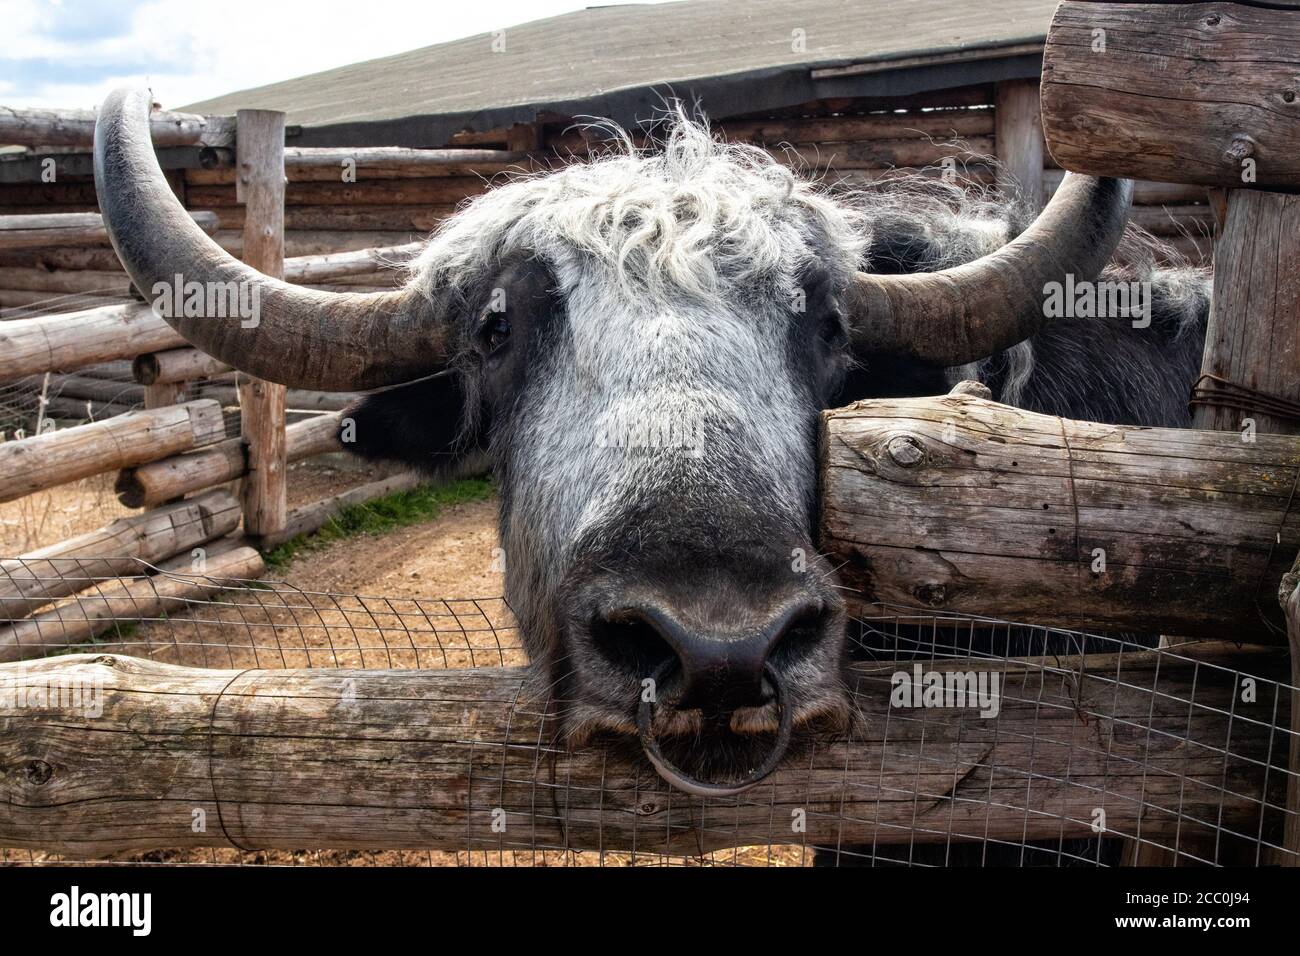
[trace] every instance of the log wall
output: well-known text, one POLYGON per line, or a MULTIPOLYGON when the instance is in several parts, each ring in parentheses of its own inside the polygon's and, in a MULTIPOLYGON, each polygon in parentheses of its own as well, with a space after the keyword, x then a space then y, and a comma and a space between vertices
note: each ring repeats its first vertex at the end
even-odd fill
MULTIPOLYGON (((1010 174, 1001 176, 1032 207, 1053 192, 1062 175, 1041 145, 1041 133, 1033 122, 1037 97, 1021 83, 968 87, 890 99, 825 100, 761 115, 713 118, 715 129, 730 140, 762 146, 783 162, 817 172, 830 181, 871 182, 896 170, 926 170, 932 175, 954 174, 966 182, 990 186, 998 183, 997 162, 1010 174), (1042 179, 1023 182, 1039 156, 1043 159, 1042 179)), ((446 150, 384 149, 286 150, 285 256, 330 254, 421 240, 465 200, 484 191, 494 176, 586 159, 604 146, 593 133, 576 130, 568 119, 536 124, 529 138, 512 140, 507 129, 456 137, 446 150)), ((27 305, 43 291, 84 294, 103 287, 118 295, 124 279, 106 247, 93 251, 32 247, 0 252, 0 308, 27 305), (57 277, 85 271, 85 277, 57 277)), ((1203 187, 1163 187, 1139 182, 1133 219, 1198 261, 1208 254, 1215 221, 1203 187)), ((171 171, 173 186, 189 208, 212 215, 219 243, 241 256, 245 210, 236 197, 235 168, 224 149, 209 162, 171 171)), ((53 157, 69 171, 53 183, 0 181, 0 214, 96 211, 92 179, 71 153, 53 157)), ((400 274, 381 265, 364 275, 366 288, 392 285, 400 274)))

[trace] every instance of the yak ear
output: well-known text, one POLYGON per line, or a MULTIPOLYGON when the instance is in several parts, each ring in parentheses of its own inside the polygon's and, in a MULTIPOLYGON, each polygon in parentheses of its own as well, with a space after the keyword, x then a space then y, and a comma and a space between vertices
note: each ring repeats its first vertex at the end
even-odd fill
POLYGON ((468 399, 461 374, 453 370, 410 384, 367 395, 350 405, 342 414, 341 436, 346 450, 367 460, 397 462, 411 466, 430 476, 443 476, 460 471, 466 464, 482 462, 485 450, 486 410, 476 415, 468 415, 468 399), (466 428, 466 421, 473 423, 471 429, 466 428))

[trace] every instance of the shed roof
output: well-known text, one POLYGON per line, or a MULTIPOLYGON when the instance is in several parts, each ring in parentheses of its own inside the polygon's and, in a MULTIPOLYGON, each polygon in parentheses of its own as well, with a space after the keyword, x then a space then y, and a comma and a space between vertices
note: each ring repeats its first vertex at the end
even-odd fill
POLYGON ((508 28, 499 36, 483 34, 189 104, 187 111, 225 115, 243 107, 283 110, 296 133, 294 145, 368 145, 441 146, 457 131, 492 129, 547 116, 597 115, 628 125, 650 116, 666 94, 699 101, 710 115, 727 116, 841 96, 900 96, 927 90, 1039 75, 1045 33, 1058 0, 685 0, 668 4, 601 6, 508 28))

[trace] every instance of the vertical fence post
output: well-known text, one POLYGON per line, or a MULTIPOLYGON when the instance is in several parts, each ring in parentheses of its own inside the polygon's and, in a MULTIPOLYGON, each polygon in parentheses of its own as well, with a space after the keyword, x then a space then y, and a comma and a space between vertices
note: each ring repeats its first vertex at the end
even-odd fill
POLYGON ((1041 118, 1039 80, 1032 79, 1000 82, 995 87, 995 145, 999 166, 999 182, 1005 196, 1019 196, 1035 215, 1045 205, 1044 174, 1045 143, 1041 118))
MULTIPOLYGON (((284 274, 284 203, 285 195, 284 140, 285 118, 282 112, 259 110, 239 110, 236 117, 237 199, 246 208, 243 234, 244 262, 266 274, 279 278, 284 274)), ((256 538, 283 530, 286 521, 285 387, 241 375, 239 389, 243 439, 248 447, 248 473, 243 482, 241 495, 245 533, 256 538)))
MULTIPOLYGON (((1198 395, 1208 400, 1194 405, 1193 423, 1196 428, 1236 431, 1248 442, 1257 433, 1300 434, 1300 422, 1286 415, 1271 415, 1265 396, 1291 403, 1300 402, 1300 277, 1291 266, 1300 252, 1300 197, 1267 191, 1229 189, 1226 198, 1226 212, 1214 248, 1213 307, 1206 336, 1198 395)), ((1285 851, 1276 854, 1275 863, 1300 866, 1300 738, 1300 692, 1291 692, 1289 768, 1285 851)), ((1293 685, 1300 687, 1300 596, 1295 593, 1300 576, 1300 563, 1283 580, 1282 605, 1288 620, 1293 685)), ((1290 560, 1291 555, 1273 555, 1275 561, 1290 560)))

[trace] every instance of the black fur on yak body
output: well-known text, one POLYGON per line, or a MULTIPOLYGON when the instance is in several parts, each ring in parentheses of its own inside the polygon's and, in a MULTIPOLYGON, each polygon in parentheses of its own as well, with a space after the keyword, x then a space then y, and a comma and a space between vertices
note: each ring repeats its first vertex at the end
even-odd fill
MULTIPOLYGON (((865 398, 943 394, 962 377, 983 380, 1003 402, 1054 415, 1112 423, 1186 426, 1188 392, 1198 368, 1209 304, 1209 278, 1200 269, 1157 264, 1169 252, 1131 227, 1103 279, 1142 283, 1150 290, 1150 325, 1135 329, 1131 316, 1061 319, 1027 342, 964 369, 931 368, 894 359, 851 358, 838 294, 855 270, 878 273, 935 271, 979 258, 1012 240, 1029 222, 1020 207, 926 177, 897 178, 854 191, 823 187, 794 174, 760 150, 717 143, 703 127, 679 117, 656 153, 625 148, 595 163, 511 182, 474 200, 432 237, 431 251, 413 265, 412 281, 439 295, 459 295, 460 357, 450 372, 366 397, 346 413, 356 424, 351 450, 367 458, 398 460, 437 476, 485 453, 499 481, 508 593, 535 668, 560 701, 566 738, 577 743, 596 733, 630 734, 639 681, 662 649, 649 648, 634 630, 583 631, 603 576, 679 590, 686 568, 693 587, 730 597, 738 609, 786 588, 791 550, 807 549, 819 583, 814 613, 778 648, 800 718, 852 720, 843 685, 823 678, 844 660, 846 621, 831 569, 815 550, 817 410, 865 398), (703 455, 666 457, 591 454, 598 419, 614 412, 683 421, 698 416, 703 455)), ((696 766, 707 776, 745 762, 723 758, 696 766)), ((685 717, 666 734, 694 735, 700 728, 685 717)), ((754 714, 753 733, 770 730, 770 715, 754 714)))

